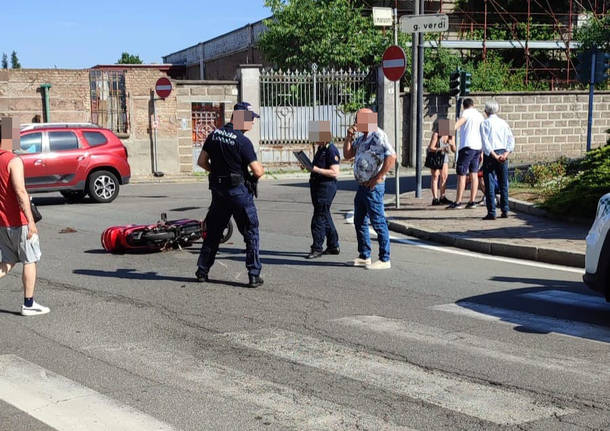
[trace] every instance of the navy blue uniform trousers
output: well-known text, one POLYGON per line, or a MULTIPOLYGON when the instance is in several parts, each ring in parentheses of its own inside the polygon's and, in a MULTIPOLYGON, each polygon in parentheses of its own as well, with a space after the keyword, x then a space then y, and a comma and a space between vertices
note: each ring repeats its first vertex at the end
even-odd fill
POLYGON ((310 188, 311 198, 314 210, 311 222, 311 230, 313 239, 313 243, 311 249, 315 251, 323 251, 323 245, 326 238, 328 248, 339 248, 338 235, 331 214, 330 209, 337 190, 337 185, 336 181, 310 181, 310 188))
POLYGON ((246 266, 249 275, 258 276, 261 271, 262 267, 259 255, 259 223, 253 197, 242 183, 241 185, 225 190, 212 190, 212 202, 206 220, 207 234, 201 249, 198 261, 198 268, 206 274, 214 263, 222 234, 232 215, 243 238, 246 245, 246 266))

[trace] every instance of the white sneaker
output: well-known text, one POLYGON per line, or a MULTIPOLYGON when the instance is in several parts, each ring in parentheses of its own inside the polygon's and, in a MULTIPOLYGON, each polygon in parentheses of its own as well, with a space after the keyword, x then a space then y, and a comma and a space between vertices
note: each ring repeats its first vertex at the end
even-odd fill
POLYGON ((371 270, 391 269, 391 262, 389 261, 380 261, 380 260, 370 264, 370 263, 366 265, 366 269, 371 270))
POLYGON ((364 267, 371 264, 371 258, 364 259, 359 257, 356 257, 353 262, 353 266, 362 267, 364 267))
POLYGON ((46 314, 50 312, 50 308, 41 305, 34 301, 32 306, 31 307, 27 307, 23 304, 21 310, 21 315, 24 316, 33 316, 46 314))

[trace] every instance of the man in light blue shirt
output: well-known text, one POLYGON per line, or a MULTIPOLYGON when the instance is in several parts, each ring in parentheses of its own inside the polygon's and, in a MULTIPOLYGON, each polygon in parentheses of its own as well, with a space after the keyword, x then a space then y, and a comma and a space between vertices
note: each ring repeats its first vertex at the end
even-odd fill
POLYGON ((508 157, 514 150, 514 136, 508 124, 496 115, 499 110, 499 104, 494 100, 489 100, 485 106, 485 113, 488 118, 484 120, 480 127, 484 155, 483 168, 483 175, 485 183, 487 214, 482 220, 495 220, 496 216, 495 184, 492 178, 494 174, 497 176, 500 193, 501 218, 507 218, 509 209, 508 198, 508 157))

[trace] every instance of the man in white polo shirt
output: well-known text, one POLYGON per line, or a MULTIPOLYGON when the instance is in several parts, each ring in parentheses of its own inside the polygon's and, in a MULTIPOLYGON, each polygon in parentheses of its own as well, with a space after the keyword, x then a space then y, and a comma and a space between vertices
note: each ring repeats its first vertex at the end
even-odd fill
POLYGON ((475 198, 478 188, 478 174, 482 148, 482 142, 480 132, 480 127, 484 119, 483 115, 474 108, 474 103, 472 99, 466 98, 463 102, 463 106, 464 110, 460 119, 456 122, 455 129, 460 131, 460 138, 456 168, 458 179, 457 191, 455 201, 446 208, 451 209, 459 209, 464 208, 461 201, 465 190, 466 182, 466 176, 470 174, 471 186, 470 199, 465 208, 476 208, 475 198))

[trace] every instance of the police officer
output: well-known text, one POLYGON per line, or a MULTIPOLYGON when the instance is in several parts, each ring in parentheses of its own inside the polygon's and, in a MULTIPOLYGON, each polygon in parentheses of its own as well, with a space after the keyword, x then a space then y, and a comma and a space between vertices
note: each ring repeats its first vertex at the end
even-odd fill
POLYGON ((256 182, 264 173, 262 165, 258 162, 252 143, 243 133, 251 129, 255 118, 260 116, 253 112, 250 103, 240 102, 235 105, 230 123, 208 135, 198 159, 198 165, 209 172, 209 187, 212 193, 212 200, 206 220, 207 234, 202 246, 197 265, 196 277, 199 282, 208 281, 208 273, 214 262, 222 234, 232 215, 244 239, 246 246, 246 265, 249 277, 248 286, 254 288, 263 284, 263 280, 260 276, 262 266, 259 257, 259 223, 253 198, 256 182))
POLYGON ((313 241, 310 252, 307 256, 308 259, 318 258, 324 254, 338 255, 340 251, 337 231, 333 222, 330 208, 337 190, 337 180, 340 170, 340 158, 339 151, 332 142, 317 142, 318 147, 313 159, 310 178, 310 190, 311 198, 314 209, 311 224, 311 230, 313 241), (323 246, 325 237, 327 242, 327 249, 323 252, 323 246))

